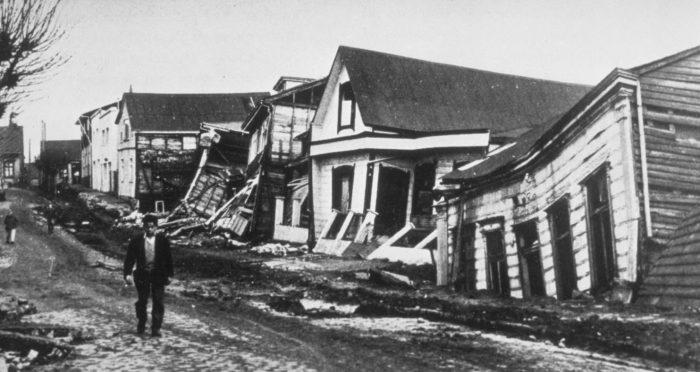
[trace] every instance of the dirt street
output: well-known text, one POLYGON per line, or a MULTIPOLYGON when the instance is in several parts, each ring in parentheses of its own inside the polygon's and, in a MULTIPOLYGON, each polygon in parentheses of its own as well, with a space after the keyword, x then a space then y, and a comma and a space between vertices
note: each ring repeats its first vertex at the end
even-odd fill
POLYGON ((184 296, 173 287, 166 293, 166 312, 162 338, 136 336, 133 309, 135 289, 122 287, 121 273, 92 267, 101 255, 80 244, 73 236, 60 229, 50 236, 31 213, 31 208, 44 200, 29 191, 9 190, 8 201, 0 205, 2 217, 10 206, 20 220, 16 245, 1 245, 0 254, 5 265, 0 276, 0 286, 4 291, 27 298, 37 306, 39 313, 24 320, 81 328, 90 336, 87 341, 76 346, 77 353, 57 364, 34 367, 41 370, 232 370, 279 371, 309 370, 330 371, 346 370, 369 371, 407 370, 412 371, 439 370, 582 370, 614 371, 658 369, 659 365, 642 360, 610 356, 572 349, 534 340, 526 341, 469 329, 465 327, 416 319, 347 317, 315 318, 291 316, 270 310, 266 305, 240 301, 203 301, 184 296))

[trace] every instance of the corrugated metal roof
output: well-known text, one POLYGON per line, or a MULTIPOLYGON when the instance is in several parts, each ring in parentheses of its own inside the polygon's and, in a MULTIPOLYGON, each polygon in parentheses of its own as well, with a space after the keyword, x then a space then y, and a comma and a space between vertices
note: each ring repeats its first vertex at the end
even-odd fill
MULTIPOLYGON (((23 154, 23 127, 19 126, 4 126, 0 128, 0 156, 2 155, 23 154)), ((78 151, 80 151, 80 144, 78 144, 78 151)))
POLYGON ((367 125, 408 132, 442 132, 447 131, 489 129, 495 134, 523 127, 530 127, 544 122, 568 110, 590 90, 592 86, 551 81, 504 74, 451 65, 432 62, 372 51, 341 46, 338 51, 342 63, 346 66, 363 120, 367 125))
POLYGON ((127 110, 132 130, 173 131, 198 131, 202 122, 243 122, 257 101, 269 95, 267 92, 251 92, 249 93, 202 94, 168 94, 146 93, 124 93, 120 110, 116 120, 120 121, 125 105, 127 110))

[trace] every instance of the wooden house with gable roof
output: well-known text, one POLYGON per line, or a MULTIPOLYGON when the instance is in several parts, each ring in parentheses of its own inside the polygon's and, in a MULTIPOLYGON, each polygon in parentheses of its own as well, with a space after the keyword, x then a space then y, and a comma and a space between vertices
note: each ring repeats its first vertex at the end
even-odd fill
POLYGON ((132 93, 123 93, 115 123, 119 126, 118 156, 119 168, 118 195, 138 201, 141 211, 159 211, 170 210, 178 204, 187 191, 196 172, 200 153, 197 147, 197 138, 202 122, 224 123, 242 121, 254 107, 255 102, 268 93, 183 94, 132 93))
POLYGON ((378 52, 341 46, 337 51, 311 131, 310 154, 312 162, 311 177, 316 244, 314 251, 339 255, 371 251, 365 247, 379 247, 368 254, 370 258, 397 257, 406 262, 423 263, 430 262, 430 250, 435 248, 437 234, 433 204, 433 189, 439 179, 460 165, 482 158, 489 148, 521 134, 530 128, 562 113, 579 100, 591 87, 510 75, 426 61, 378 52))

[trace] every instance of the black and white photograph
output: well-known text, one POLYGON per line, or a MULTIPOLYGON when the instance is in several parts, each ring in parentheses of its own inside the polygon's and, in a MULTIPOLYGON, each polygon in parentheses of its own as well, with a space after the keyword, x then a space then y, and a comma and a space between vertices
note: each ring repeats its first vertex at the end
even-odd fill
POLYGON ((700 369, 700 1, 641 0, 0 0, 0 217, 6 229, 0 247, 0 371, 694 371, 700 369))

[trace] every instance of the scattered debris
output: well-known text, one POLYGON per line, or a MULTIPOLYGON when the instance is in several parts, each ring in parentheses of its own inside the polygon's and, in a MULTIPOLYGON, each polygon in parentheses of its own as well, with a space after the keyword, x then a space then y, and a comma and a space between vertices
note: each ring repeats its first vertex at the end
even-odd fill
POLYGON ((369 279, 377 283, 382 284, 398 286, 412 289, 416 288, 415 284, 408 277, 390 272, 382 270, 374 269, 370 269, 369 275, 369 279))

